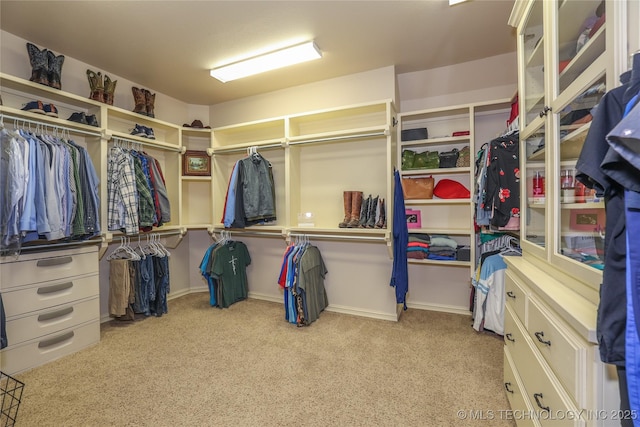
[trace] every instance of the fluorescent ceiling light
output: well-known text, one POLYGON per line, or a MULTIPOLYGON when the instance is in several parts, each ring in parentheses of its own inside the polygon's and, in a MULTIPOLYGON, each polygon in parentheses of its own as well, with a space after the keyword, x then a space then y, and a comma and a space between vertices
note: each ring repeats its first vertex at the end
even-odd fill
POLYGON ((322 53, 312 40, 311 41, 253 57, 230 64, 214 68, 210 70, 210 75, 215 78, 223 82, 226 82, 256 74, 311 60, 322 58, 322 53))
POLYGON ((468 1, 469 0, 449 0, 449 6, 451 6, 468 1))

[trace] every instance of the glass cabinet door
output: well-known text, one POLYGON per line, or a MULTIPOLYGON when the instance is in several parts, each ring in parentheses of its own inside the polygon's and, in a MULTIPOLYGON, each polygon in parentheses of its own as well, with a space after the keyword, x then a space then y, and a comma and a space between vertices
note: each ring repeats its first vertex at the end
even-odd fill
POLYGON ((559 178, 554 183, 554 192, 559 210, 559 222, 557 232, 556 252, 579 262, 590 265, 598 269, 603 269, 603 251, 605 220, 605 202, 596 197, 595 190, 587 188, 575 179, 576 171, 575 167, 590 126, 591 116, 589 112, 599 101, 605 92, 605 76, 603 76, 571 100, 569 104, 557 113, 555 137, 560 144, 556 147, 559 161, 556 174, 559 178))
POLYGON ((522 119, 521 125, 525 128, 530 125, 532 121, 539 117, 544 110, 545 103, 544 68, 544 49, 545 41, 543 35, 543 1, 538 0, 533 3, 531 11, 526 22, 519 30, 519 45, 521 48, 521 65, 523 86, 522 89, 522 98, 521 106, 523 106, 522 119))
POLYGON ((555 164, 553 188, 554 202, 558 209, 554 224, 556 240, 554 247, 555 254, 598 269, 603 269, 603 250, 605 219, 604 202, 598 199, 594 192, 575 180, 576 164, 591 124, 591 111, 599 102, 606 91, 605 35, 604 4, 601 0, 589 1, 564 0, 558 2, 555 23, 558 36, 553 51, 559 69, 554 74, 556 92, 551 103, 553 129, 554 155, 558 160, 555 164))
POLYGON ((564 0, 557 2, 556 17, 553 22, 556 26, 557 44, 553 50, 556 56, 557 72, 552 74, 556 80, 557 93, 553 96, 558 96, 564 92, 590 68, 597 67, 603 69, 606 65, 598 65, 596 60, 604 54, 606 48, 605 39, 606 32, 605 11, 605 2, 601 0, 564 0))
POLYGON ((522 214, 524 220, 521 226, 523 232, 521 238, 541 248, 545 248, 546 222, 546 202, 548 182, 546 178, 547 174, 545 159, 547 150, 545 146, 546 139, 545 128, 544 124, 529 134, 521 134, 521 152, 525 154, 524 159, 521 163, 523 167, 521 174, 524 178, 524 185, 526 189, 526 198, 522 197, 521 204, 527 207, 522 214))

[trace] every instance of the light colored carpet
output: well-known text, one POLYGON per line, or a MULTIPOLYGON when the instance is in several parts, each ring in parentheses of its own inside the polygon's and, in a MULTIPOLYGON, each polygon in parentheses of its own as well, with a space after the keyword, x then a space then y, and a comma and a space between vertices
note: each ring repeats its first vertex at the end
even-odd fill
POLYGON ((197 293, 169 300, 169 313, 159 318, 149 318, 132 323, 112 322, 102 325, 100 344, 15 377, 26 383, 16 426, 386 426, 514 426, 512 421, 496 419, 489 421, 462 420, 456 413, 460 410, 509 410, 502 382, 503 359, 501 338, 472 330, 470 316, 415 310, 407 310, 398 323, 325 312, 311 326, 299 328, 284 321, 284 305, 252 299, 236 303, 227 309, 209 307, 207 293, 197 293))

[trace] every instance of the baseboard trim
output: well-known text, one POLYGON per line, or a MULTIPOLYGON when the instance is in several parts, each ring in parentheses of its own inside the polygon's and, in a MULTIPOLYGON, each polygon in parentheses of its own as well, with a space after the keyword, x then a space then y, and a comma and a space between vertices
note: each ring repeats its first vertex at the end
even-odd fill
MULTIPOLYGON (((397 321, 397 317, 393 314, 374 311, 364 310, 352 307, 336 305, 330 305, 324 310, 331 312, 358 316, 393 321, 397 321)), ((275 297, 272 295, 249 292, 248 297, 255 299, 262 300, 284 304, 282 296, 275 297)))
MULTIPOLYGON (((326 309, 326 311, 371 318, 397 322, 398 318, 397 314, 366 310, 352 307, 336 305, 330 305, 326 309)), ((249 292, 248 294, 248 298, 284 304, 282 296, 275 296, 261 293, 249 292)), ((208 288, 204 287, 186 289, 175 293, 170 293, 167 300, 171 300, 188 294, 204 292, 208 292, 208 288)), ((104 323, 114 319, 109 316, 102 316, 100 322, 104 323)), ((444 310, 436 310, 439 311, 446 311, 444 310)))
POLYGON ((407 306, 408 308, 424 310, 444 312, 449 313, 470 316, 471 314, 468 308, 464 307, 444 305, 440 304, 411 303, 407 302, 407 306))
POLYGON ((253 292, 248 292, 248 298, 267 301, 282 304, 284 304, 283 297, 282 295, 281 295, 277 297, 269 294, 265 294, 253 292))
POLYGON ((375 311, 365 310, 360 309, 352 307, 335 305, 329 305, 326 309, 326 311, 358 316, 390 321, 396 322, 398 321, 397 317, 395 313, 387 313, 375 311))

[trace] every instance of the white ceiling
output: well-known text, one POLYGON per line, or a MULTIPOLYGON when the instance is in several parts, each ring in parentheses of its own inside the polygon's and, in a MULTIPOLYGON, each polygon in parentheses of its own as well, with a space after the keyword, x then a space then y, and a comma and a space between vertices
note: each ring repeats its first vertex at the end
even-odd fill
POLYGON ((475 0, 449 7, 448 0, 392 1, 141 1, 33 1, 1 0, 0 4, 1 28, 39 46, 90 64, 98 70, 116 75, 190 104, 208 105, 335 77, 395 65, 398 74, 446 66, 515 51, 515 33, 507 24, 514 0, 475 0), (209 76, 209 69, 266 46, 293 40, 301 41, 314 39, 324 54, 323 59, 222 84, 209 76))

